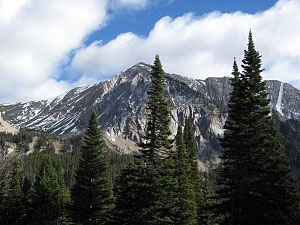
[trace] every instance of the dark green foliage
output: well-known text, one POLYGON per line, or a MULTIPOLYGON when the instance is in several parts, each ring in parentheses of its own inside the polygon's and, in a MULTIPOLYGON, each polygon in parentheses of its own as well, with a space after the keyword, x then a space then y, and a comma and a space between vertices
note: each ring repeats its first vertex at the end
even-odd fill
MULTIPOLYGON (((76 151, 72 152, 69 152, 61 154, 59 154, 49 153, 51 155, 51 159, 54 165, 59 166, 63 168, 62 172, 67 186, 71 187, 73 185, 74 181, 74 174, 77 167, 79 157, 79 153, 76 151)), ((40 169, 42 162, 43 156, 48 153, 43 152, 35 151, 35 152, 24 157, 24 173, 30 184, 34 183, 35 178, 40 170, 40 169)))
POLYGON ((191 168, 191 172, 195 174, 196 171, 198 171, 197 161, 198 159, 197 151, 195 145, 194 131, 192 128, 191 119, 187 117, 185 119, 184 134, 183 139, 184 137, 184 142, 186 150, 188 154, 189 164, 190 162, 191 168))
POLYGON ((24 207, 25 211, 25 214, 22 220, 23 224, 29 224, 33 221, 32 216, 32 205, 33 193, 33 189, 32 185, 26 176, 25 175, 23 182, 22 190, 23 192, 23 198, 22 203, 24 207))
POLYGON ((164 160, 162 164, 162 168, 160 170, 160 180, 159 182, 161 203, 163 203, 159 206, 160 210, 159 220, 160 218, 160 224, 176 224, 180 221, 178 213, 180 209, 179 208, 179 186, 178 180, 176 176, 177 167, 176 162, 177 164, 177 153, 174 149, 170 149, 167 156, 164 160))
POLYGON ((186 149, 186 143, 184 142, 181 124, 178 127, 176 138, 176 167, 175 176, 178 181, 178 188, 177 192, 178 194, 178 198, 177 224, 183 224, 190 225, 197 224, 197 207, 195 199, 195 195, 194 184, 191 179, 191 168, 189 155, 186 149))
POLYGON ((201 174, 200 189, 199 191, 198 189, 197 210, 198 220, 198 224, 215 225, 219 224, 222 219, 222 215, 218 215, 216 211, 216 207, 219 203, 217 199, 216 198, 216 193, 215 182, 211 175, 213 173, 211 172, 204 172, 201 174))
POLYGON ((173 141, 169 137, 171 134, 170 127, 170 113, 166 99, 164 98, 165 88, 165 81, 164 72, 159 57, 156 56, 151 74, 151 84, 148 93, 149 98, 148 105, 148 125, 146 131, 145 144, 142 145, 143 149, 141 150, 142 158, 147 170, 152 174, 157 174, 157 177, 151 176, 152 180, 150 179, 145 180, 143 186, 151 186, 152 193, 150 195, 159 197, 156 201, 152 201, 153 204, 149 207, 158 211, 158 214, 153 215, 155 219, 151 221, 155 224, 173 224, 176 210, 176 189, 176 179, 173 173, 174 168, 173 153, 171 150, 173 141))
MULTIPOLYGON (((74 180, 75 170, 77 169, 78 163, 80 156, 80 150, 83 145, 83 135, 76 135, 68 137, 67 139, 57 139, 62 145, 62 149, 59 154, 55 154, 54 150, 50 152, 53 163, 56 165, 60 164, 63 168, 64 176, 65 181, 68 187, 72 187, 74 184, 74 180)), ((121 169, 131 162, 133 162, 133 156, 130 154, 125 154, 117 152, 112 146, 108 150, 107 161, 108 159, 109 170, 114 183, 116 177, 120 172, 121 169)), ((28 179, 31 184, 33 184, 35 177, 38 173, 40 169, 42 158, 46 151, 41 151, 37 148, 33 153, 29 154, 24 157, 24 164, 23 166, 24 174, 28 179)), ((41 138, 41 140, 48 140, 45 138, 41 138)), ((45 143, 41 143, 42 146, 45 146, 45 143)))
MULTIPOLYGON (((300 139, 299 141, 300 133, 300 121, 298 120, 291 119, 283 122, 281 122, 280 127, 281 133, 283 134, 284 138, 283 142, 285 147, 287 156, 290 160, 292 170, 294 174, 298 181, 299 183, 300 177, 300 139)), ((298 182, 298 184, 298 190, 300 187, 298 182)))
POLYGON ((197 224, 208 224, 206 225, 216 224, 217 218, 213 211, 214 205, 215 207, 216 201, 213 199, 214 195, 214 188, 206 173, 201 173, 198 168, 198 158, 197 151, 195 145, 194 130, 192 129, 191 118, 185 118, 184 137, 185 148, 186 148, 188 155, 188 161, 190 168, 188 176, 192 185, 193 185, 193 189, 195 197, 195 201, 197 213, 197 224))
POLYGON ((186 150, 188 155, 188 162, 190 167, 189 174, 190 179, 194 186, 194 189, 196 197, 196 202, 200 204, 197 199, 199 197, 200 199, 200 193, 198 193, 201 189, 201 181, 200 172, 198 168, 198 156, 197 151, 195 145, 194 130, 192 129, 192 125, 190 119, 191 118, 185 118, 184 137, 183 135, 186 150))
MULTIPOLYGON (((0 166, 1 164, 0 171, 0 225, 6 219, 7 209, 6 204, 7 188, 8 190, 9 177, 11 173, 11 169, 10 165, 11 163, 11 159, 10 157, 4 158, 2 154, 0 154, 0 166)), ((2 150, 1 148, 0 146, 0 150, 2 150)))
POLYGON ((123 154, 118 152, 114 150, 109 150, 108 153, 108 164, 112 180, 114 185, 118 175, 120 175, 122 169, 123 169, 129 164, 134 162, 134 158, 132 154, 123 154))
POLYGON ((69 191, 66 186, 64 182, 60 168, 55 168, 51 159, 50 155, 44 155, 40 171, 33 186, 32 200, 32 204, 31 206, 32 210, 31 215, 32 220, 32 224, 52 224, 63 223, 65 220, 66 213, 65 215, 67 204, 69 203, 70 199, 69 191))
POLYGON ((75 177, 75 184, 72 190, 72 204, 71 211, 73 222, 81 224, 107 224, 110 222, 114 205, 113 200, 112 185, 107 163, 107 148, 101 131, 98 127, 97 113, 93 112, 88 128, 85 134, 84 140, 85 144, 82 148, 81 153, 81 157, 75 177))
POLYGON ((148 107, 149 114, 148 115, 148 123, 146 133, 145 142, 146 143, 142 144, 143 149, 141 152, 143 156, 144 160, 148 160, 151 162, 158 160, 165 155, 172 146, 172 140, 168 139, 171 134, 169 126, 170 122, 170 114, 167 102, 164 97, 165 87, 164 88, 165 83, 164 72, 160 60, 158 56, 156 56, 154 63, 152 67, 151 78, 151 84, 149 88, 148 95, 149 96, 148 107))
MULTIPOLYGON (((58 179, 53 183, 58 183, 60 186, 60 191, 56 194, 60 197, 53 204, 61 204, 68 199, 68 195, 63 195, 69 192, 63 184, 64 181, 70 187, 74 182, 74 176, 80 155, 80 149, 83 144, 83 140, 82 135, 71 136, 67 139, 54 138, 50 135, 30 131, 22 130, 22 134, 12 135, 1 133, 1 139, 3 143, 7 141, 17 144, 17 148, 22 150, 22 146, 27 145, 28 147, 31 142, 37 138, 40 140, 33 153, 26 155, 22 158, 22 163, 21 180, 23 195, 22 203, 24 207, 21 224, 34 224, 34 217, 36 205, 36 202, 32 202, 35 197, 35 193, 32 186, 36 180, 42 168, 41 168, 45 155, 48 155, 47 151, 40 151, 40 147, 44 148, 51 141, 61 142, 64 149, 64 145, 66 149, 59 154, 55 154, 53 148, 50 153, 52 166, 55 168, 55 173, 58 179)), ((0 191, 1 196, 0 201, 0 224, 14 224, 12 220, 16 220, 18 216, 14 214, 12 219, 10 216, 12 211, 16 209, 17 204, 12 204, 8 205, 8 198, 9 184, 8 180, 12 180, 13 168, 10 162, 10 158, 6 159, 7 168, 3 168, 3 162, 1 169, 1 177, 4 177, 0 181, 1 186, 0 191)), ((108 150, 108 154, 107 161, 110 168, 110 174, 113 180, 119 174, 120 170, 126 166, 129 162, 133 162, 133 155, 121 154, 113 150, 108 150)), ((67 221, 63 221, 67 216, 65 205, 59 209, 60 218, 56 221, 50 220, 49 224, 57 222, 61 224, 67 221)))
POLYGON ((23 219, 25 215, 25 210, 23 202, 24 196, 22 188, 22 176, 20 166, 20 162, 16 159, 14 159, 12 163, 12 170, 9 181, 7 192, 7 194, 4 199, 5 205, 4 215, 2 217, 1 224, 6 224, 11 225, 16 224, 23 224, 23 219))
POLYGON ((60 166, 57 170, 57 181, 58 185, 57 187, 58 189, 56 190, 57 192, 59 215, 61 223, 69 221, 68 220, 69 215, 68 211, 69 205, 71 201, 70 191, 65 182, 63 174, 63 170, 60 166))
POLYGON ((293 181, 289 173, 289 167, 285 157, 283 147, 280 142, 281 138, 277 130, 271 123, 269 104, 265 84, 262 80, 261 74, 261 57, 255 49, 250 31, 248 48, 245 52, 245 56, 243 60, 243 74, 239 74, 236 63, 234 65, 232 82, 233 90, 231 99, 229 105, 229 118, 225 127, 226 131, 222 140, 221 144, 224 149, 222 157, 223 161, 218 180, 220 187, 218 194, 221 201, 220 210, 225 216, 223 224, 294 224, 294 211, 297 206, 297 198, 293 181))
POLYGON ((127 168, 123 169, 121 174, 118 179, 116 185, 116 203, 115 224, 124 225, 131 225, 135 224, 138 225, 142 224, 149 225, 155 225, 160 224, 159 219, 160 210, 159 206, 161 206, 160 199, 160 189, 158 189, 160 180, 160 176, 157 172, 153 167, 146 166, 145 164, 136 162, 135 164, 130 164, 127 168))

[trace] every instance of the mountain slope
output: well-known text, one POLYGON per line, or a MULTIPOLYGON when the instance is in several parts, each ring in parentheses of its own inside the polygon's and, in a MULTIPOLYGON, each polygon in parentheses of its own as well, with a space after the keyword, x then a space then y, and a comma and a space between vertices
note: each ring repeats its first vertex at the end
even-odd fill
POLYGON ((8 133, 12 134, 16 134, 19 130, 16 126, 12 125, 6 121, 4 120, 3 119, 1 115, 1 112, 0 115, 0 132, 8 133))
MULTIPOLYGON (((60 135, 66 135, 70 133, 85 130, 92 111, 94 110, 98 113, 101 126, 109 140, 124 150, 133 150, 137 149, 136 145, 144 131, 146 123, 146 115, 147 89, 150 83, 150 76, 151 66, 143 63, 139 63, 124 72, 119 73, 109 81, 105 81, 94 85, 81 88, 76 88, 62 95, 52 99, 5 105, 0 105, 0 110, 6 120, 17 126, 54 133, 60 135)), ((229 78, 208 78, 204 80, 196 80, 173 74, 166 74, 166 96, 169 100, 172 120, 171 124, 172 132, 176 131, 178 123, 182 123, 184 116, 191 115, 195 129, 195 135, 200 158, 204 160, 217 161, 220 150, 218 139, 223 133, 223 126, 226 119, 227 103, 229 99, 231 90, 229 78)), ((272 107, 278 111, 283 120, 291 118, 300 119, 300 91, 288 84, 273 80, 266 82, 272 107)))

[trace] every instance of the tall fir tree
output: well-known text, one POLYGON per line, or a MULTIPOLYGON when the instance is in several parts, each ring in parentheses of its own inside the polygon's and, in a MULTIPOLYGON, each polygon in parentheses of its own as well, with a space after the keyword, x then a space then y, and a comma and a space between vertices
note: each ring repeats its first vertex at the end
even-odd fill
POLYGON ((200 224, 205 224, 209 225, 216 224, 217 218, 213 211, 213 207, 215 206, 215 200, 213 199, 214 195, 214 188, 211 184, 206 173, 199 171, 198 164, 198 156, 197 151, 195 145, 195 141, 194 132, 191 121, 191 117, 185 117, 184 136, 184 141, 185 145, 188 155, 188 161, 190 166, 190 170, 188 175, 190 180, 193 185, 195 196, 195 200, 197 212, 197 224, 202 225, 200 224))
POLYGON ((43 158, 41 167, 39 173, 33 186, 33 197, 31 207, 32 211, 31 214, 32 224, 63 224, 65 221, 64 215, 64 211, 70 199, 68 190, 65 184, 61 179, 60 175, 58 171, 54 166, 50 155, 45 155, 43 158))
POLYGON ((239 224, 239 215, 235 215, 241 211, 239 210, 240 198, 244 190, 240 183, 246 183, 246 178, 248 170, 247 158, 250 157, 245 155, 249 153, 242 144, 248 141, 247 134, 244 134, 243 131, 247 125, 241 124, 243 113, 246 110, 243 102, 245 98, 241 85, 241 76, 235 59, 234 59, 231 83, 233 89, 230 100, 228 104, 229 109, 228 112, 228 117, 224 127, 225 130, 224 137, 221 141, 221 144, 224 149, 221 157, 222 161, 221 170, 219 176, 218 183, 221 187, 218 193, 218 197, 221 202, 219 209, 220 213, 227 217, 223 224, 239 224))
POLYGON ((148 95, 149 99, 148 104, 148 123, 146 131, 146 143, 141 151, 143 161, 145 162, 149 172, 157 174, 156 178, 153 177, 152 181, 148 179, 150 183, 145 185, 151 185, 154 191, 156 192, 151 195, 158 197, 155 201, 155 205, 152 206, 156 212, 152 221, 156 224, 174 224, 176 208, 176 200, 177 196, 175 192, 177 181, 173 173, 174 169, 174 152, 171 150, 173 146, 173 141, 170 137, 171 133, 170 126, 170 111, 164 95, 165 93, 165 76, 159 56, 156 55, 151 74, 151 84, 148 91, 148 95))
POLYGON ((222 224, 241 225, 256 224, 260 225, 273 224, 292 224, 296 223, 295 212, 298 200, 293 180, 290 175, 289 167, 284 154, 283 148, 278 130, 274 128, 271 123, 269 103, 265 85, 260 74, 262 72, 261 65, 261 57, 255 49, 251 31, 250 30, 248 47, 243 60, 243 73, 239 73, 236 62, 234 62, 232 84, 233 90, 229 104, 229 108, 228 119, 225 126, 226 131, 221 142, 223 148, 222 161, 222 166, 219 173, 219 177, 218 181, 220 188, 218 195, 221 201, 219 210, 226 216, 222 224))
POLYGON ((183 138, 182 127, 180 124, 178 127, 176 138, 176 169, 175 176, 178 180, 178 189, 177 191, 178 195, 178 199, 177 224, 196 225, 197 223, 197 207, 196 203, 195 198, 194 186, 190 176, 191 172, 191 167, 190 162, 189 155, 186 149, 185 143, 183 138))
POLYGON ((165 156, 172 147, 172 141, 169 137, 171 134, 170 127, 170 113, 167 102, 164 97, 165 87, 165 83, 164 72, 158 54, 155 58, 154 65, 152 66, 151 79, 151 84, 149 88, 148 95, 149 99, 148 104, 148 123, 146 131, 145 144, 141 144, 143 148, 141 152, 143 156, 144 160, 149 160, 147 161, 153 162, 158 160, 165 156))
POLYGON ((112 213, 114 206, 114 201, 112 189, 112 184, 107 163, 107 149, 102 132, 98 126, 98 121, 96 113, 94 111, 90 120, 89 125, 84 137, 85 144, 82 148, 81 152, 81 156, 75 178, 75 185, 71 191, 72 201, 71 211, 72 219, 75 223, 86 225, 84 224, 98 225, 109 224, 112 219, 112 213))
POLYGON ((173 141, 170 138, 171 132, 169 127, 170 123, 170 114, 167 102, 164 97, 165 85, 164 72, 159 57, 156 56, 151 74, 151 82, 148 93, 149 100, 148 103, 148 122, 144 139, 141 145, 141 157, 139 162, 134 166, 123 170, 121 177, 118 182, 117 203, 117 209, 121 209, 117 217, 119 221, 124 221, 124 224, 130 223, 135 224, 137 220, 131 215, 137 215, 132 213, 136 208, 139 213, 138 220, 143 222, 140 224, 151 224, 155 225, 164 224, 172 224, 174 219, 175 195, 170 193, 172 189, 171 186, 176 185, 176 180, 172 173, 172 166, 170 155, 173 141), (130 204, 127 208, 121 196, 126 195, 125 190, 129 192, 130 204), (130 170, 136 176, 128 176, 130 170), (143 196, 145 192, 145 199, 143 196))
POLYGON ((188 161, 190 166, 189 177, 194 187, 195 197, 197 205, 197 208, 201 208, 200 206, 202 201, 201 198, 201 179, 200 172, 198 168, 198 156, 195 144, 194 130, 193 130, 190 117, 186 117, 185 120, 184 133, 184 137, 183 135, 186 150, 188 154, 188 161))

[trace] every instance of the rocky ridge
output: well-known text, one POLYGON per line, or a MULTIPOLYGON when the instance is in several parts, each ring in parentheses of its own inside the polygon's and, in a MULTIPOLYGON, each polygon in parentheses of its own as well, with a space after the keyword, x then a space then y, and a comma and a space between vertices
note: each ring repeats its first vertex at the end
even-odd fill
MULTIPOLYGON (((105 81, 91 86, 76 88, 55 98, 44 100, 12 104, 0 105, 0 109, 5 120, 16 126, 53 133, 61 136, 76 132, 83 131, 86 127, 92 111, 95 110, 98 114, 101 127, 110 141, 126 151, 137 150, 136 144, 144 133, 147 119, 146 104, 148 99, 147 92, 150 82, 150 76, 151 66, 144 63, 139 63, 124 72, 119 73, 109 81, 105 81)), ((227 105, 231 90, 229 77, 213 78, 208 78, 204 80, 193 79, 174 74, 166 73, 166 98, 168 99, 171 111, 171 127, 174 136, 178 123, 182 123, 185 116, 191 115, 200 159, 206 161, 217 163, 220 149, 217 139, 223 135, 223 127, 227 114, 227 105)), ((282 120, 293 118, 300 119, 300 91, 289 84, 274 80, 268 80, 266 83, 272 108, 278 111, 282 120)))

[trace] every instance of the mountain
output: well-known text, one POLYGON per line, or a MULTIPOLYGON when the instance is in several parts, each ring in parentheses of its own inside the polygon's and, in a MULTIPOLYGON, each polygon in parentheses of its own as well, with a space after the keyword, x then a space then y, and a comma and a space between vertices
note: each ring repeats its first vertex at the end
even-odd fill
MULTIPOLYGON (((109 81, 105 81, 91 86, 76 88, 62 95, 51 99, 21 103, 0 105, 0 110, 5 120, 14 125, 57 134, 63 136, 82 131, 87 127, 88 121, 93 110, 98 113, 101 127, 110 141, 125 151, 137 150, 136 144, 144 133, 145 126, 147 121, 146 104, 148 99, 147 92, 150 82, 150 76, 151 66, 144 63, 139 63, 124 72, 120 72, 109 81)), ((220 152, 220 147, 217 139, 223 135, 223 127, 227 114, 227 105, 231 90, 230 82, 228 77, 216 78, 208 78, 204 80, 193 79, 174 74, 166 73, 166 96, 169 100, 171 111, 171 126, 174 136, 178 123, 183 123, 183 118, 187 115, 191 115, 195 130, 195 135, 200 159, 214 163, 218 162, 218 156, 220 152)), ((274 80, 266 81, 272 108, 276 109, 283 121, 291 118, 300 120, 300 91, 289 84, 274 80)))

